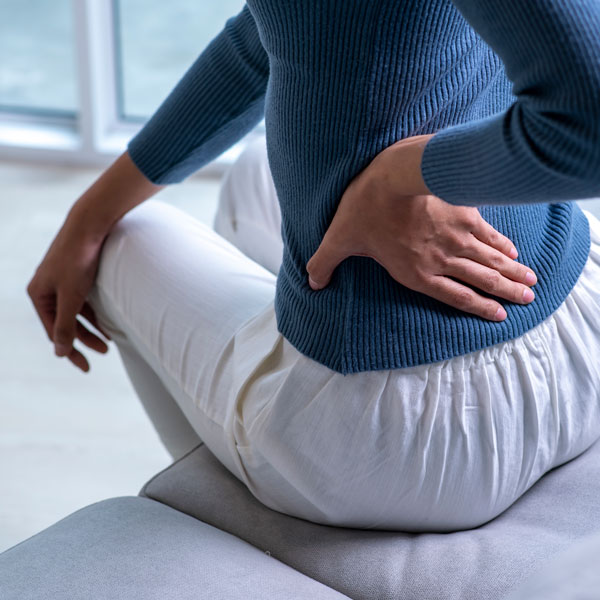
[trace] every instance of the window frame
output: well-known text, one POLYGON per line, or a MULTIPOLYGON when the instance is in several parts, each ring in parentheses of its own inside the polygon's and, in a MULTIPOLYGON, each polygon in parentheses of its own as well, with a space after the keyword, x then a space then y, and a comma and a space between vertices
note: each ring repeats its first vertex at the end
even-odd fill
MULTIPOLYGON (((48 112, 36 110, 0 108, 0 159, 88 166, 106 166, 125 150, 127 143, 143 126, 143 122, 123 119, 119 114, 118 96, 120 92, 116 25, 115 13, 117 0, 71 0, 74 19, 75 38, 74 42, 79 110, 75 115, 48 112)), ((198 171, 199 176, 220 176, 237 157, 249 141, 263 134, 264 128, 259 127, 212 162, 198 171)))

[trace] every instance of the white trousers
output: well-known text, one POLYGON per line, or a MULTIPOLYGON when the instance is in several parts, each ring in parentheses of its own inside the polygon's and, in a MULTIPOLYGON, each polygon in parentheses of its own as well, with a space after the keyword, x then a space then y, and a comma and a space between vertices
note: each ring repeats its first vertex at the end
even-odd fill
POLYGON ((587 212, 592 232, 591 254, 577 283, 565 302, 547 319, 521 337, 444 361, 410 368, 341 375, 299 353, 277 330, 273 301, 282 248, 279 209, 266 158, 264 142, 256 142, 242 155, 224 182, 215 224, 216 232, 172 206, 152 199, 133 209, 113 228, 103 248, 97 279, 89 298, 100 322, 114 339, 128 374, 161 439, 174 457, 180 456, 202 440, 231 473, 245 483, 253 495, 272 509, 322 524, 379 529, 444 532, 475 527, 502 513, 547 471, 581 454, 600 436, 600 221, 587 212))

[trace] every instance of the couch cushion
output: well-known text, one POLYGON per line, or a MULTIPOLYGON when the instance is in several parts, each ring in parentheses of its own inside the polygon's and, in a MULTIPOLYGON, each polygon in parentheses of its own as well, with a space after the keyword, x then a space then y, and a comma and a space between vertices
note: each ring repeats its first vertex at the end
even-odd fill
POLYGON ((274 598, 290 600, 313 598, 324 600, 344 599, 342 595, 301 574, 243 541, 162 504, 141 497, 122 497, 99 502, 76 512, 35 536, 0 554, 0 599, 5 600, 145 600, 238 600, 274 598))
POLYGON ((600 528, 600 441, 583 454, 568 463, 549 472, 503 514, 485 525, 472 530, 443 534, 427 533, 419 534, 340 528, 316 524, 274 511, 256 500, 242 483, 223 467, 203 444, 148 482, 140 493, 176 508, 203 521, 237 536, 311 577, 357 600, 389 599, 424 600, 496 600, 502 598, 538 566, 579 538, 600 528))
POLYGON ((536 572, 522 585, 516 590, 512 592, 507 600, 598 600, 600 596, 600 534, 596 533, 579 540, 570 546, 567 550, 560 553, 536 572))

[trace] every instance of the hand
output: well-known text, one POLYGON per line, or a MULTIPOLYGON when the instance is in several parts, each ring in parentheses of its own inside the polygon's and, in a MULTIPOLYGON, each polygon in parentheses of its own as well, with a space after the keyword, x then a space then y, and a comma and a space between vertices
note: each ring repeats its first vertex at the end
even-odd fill
POLYGON ((495 296, 520 304, 530 303, 535 296, 528 286, 536 283, 537 279, 531 270, 513 260, 518 254, 511 241, 486 222, 475 207, 451 205, 432 195, 404 195, 401 180, 394 176, 390 160, 392 155, 384 150, 348 186, 341 199, 333 219, 319 247, 306 266, 311 287, 316 290, 327 286, 337 265, 349 256, 367 256, 377 260, 396 281, 413 290, 423 293, 460 310, 494 321, 505 320, 506 313, 501 304, 452 279, 456 278, 495 296))
POLYGON ((89 363, 82 353, 73 347, 73 342, 76 337, 90 348, 102 353, 109 351, 106 343, 86 327, 77 317, 79 313, 110 341, 110 338, 99 326, 93 310, 86 300, 95 280, 102 245, 113 226, 130 210, 161 190, 164 186, 157 185, 148 180, 130 158, 128 152, 124 152, 93 184, 73 205, 67 218, 29 284, 27 290, 49 338, 55 345, 56 356, 67 356, 72 363, 86 373, 89 369, 89 363))
POLYGON ((85 301, 95 279, 103 239, 82 233, 82 229, 71 214, 55 238, 27 287, 27 291, 50 340, 55 344, 55 354, 60 357, 67 356, 72 363, 85 372, 89 371, 89 363, 83 354, 72 345, 75 337, 92 349, 105 354, 108 350, 107 344, 84 325, 77 317, 79 313, 110 341, 110 338, 99 326, 92 307, 85 301))

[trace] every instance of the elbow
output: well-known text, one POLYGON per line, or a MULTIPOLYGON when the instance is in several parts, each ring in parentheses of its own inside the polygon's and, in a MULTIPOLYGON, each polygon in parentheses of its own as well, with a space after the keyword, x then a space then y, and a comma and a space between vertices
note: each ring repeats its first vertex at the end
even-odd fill
POLYGON ((575 175, 579 178, 581 184, 590 186, 594 194, 600 194, 600 62, 588 82, 587 93, 579 93, 573 100, 569 111, 564 119, 570 129, 565 141, 565 149, 570 151, 575 175))
POLYGON ((564 174, 568 179, 572 181, 574 190, 581 190, 580 193, 588 197, 600 196, 600 136, 595 133, 589 132, 585 135, 580 136, 576 143, 569 145, 565 145, 565 151, 564 174))
POLYGON ((600 62, 583 61, 577 69, 573 68, 570 77, 549 78, 539 87, 522 88, 517 94, 516 113, 513 125, 519 128, 528 150, 549 175, 553 175, 571 183, 577 188, 584 186, 594 194, 600 194, 600 62))
POLYGON ((584 117, 572 137, 573 141, 571 145, 566 144, 565 148, 570 150, 570 154, 567 158, 567 164, 571 164, 573 174, 579 181, 580 185, 588 186, 593 195, 600 194, 600 111, 596 110, 583 113, 584 117))
POLYGON ((578 149, 573 156, 576 163, 579 167, 576 171, 582 185, 588 186, 592 195, 600 195, 600 111, 598 108, 594 111, 587 112, 587 118, 581 127, 585 129, 585 133, 581 133, 578 149))
POLYGON ((553 177, 557 177, 567 184, 571 184, 573 188, 591 196, 600 195, 600 102, 595 106, 576 106, 567 111, 539 111, 521 119, 522 132, 531 153, 535 155, 536 161, 553 177))

